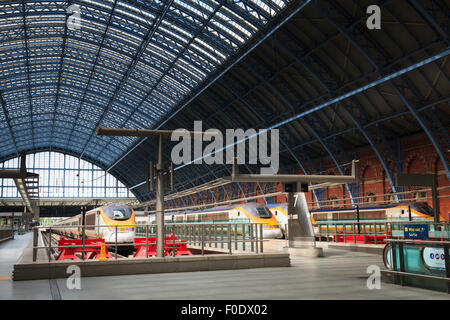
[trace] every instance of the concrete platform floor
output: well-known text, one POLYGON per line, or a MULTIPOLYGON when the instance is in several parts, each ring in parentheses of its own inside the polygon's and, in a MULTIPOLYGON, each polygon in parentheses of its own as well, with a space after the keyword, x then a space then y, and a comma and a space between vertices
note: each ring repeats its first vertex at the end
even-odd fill
MULTIPOLYGON (((269 300, 274 299, 402 299, 450 299, 449 294, 427 290, 381 283, 381 290, 368 290, 366 286, 367 277, 366 270, 369 265, 377 265, 383 269, 382 259, 379 255, 325 248, 323 258, 291 258, 292 266, 287 268, 267 268, 226 271, 209 271, 178 273, 81 278, 81 290, 69 290, 66 285, 67 279, 26 281, 12 282, 11 273, 14 262, 20 257, 22 250, 31 242, 31 234, 27 234, 0 244, 0 280, 0 299, 47 299, 58 298, 65 299, 164 299, 209 300, 222 299, 226 300, 257 299, 269 300)), ((267 252, 277 248, 281 250, 285 243, 279 240, 266 245, 267 252)))

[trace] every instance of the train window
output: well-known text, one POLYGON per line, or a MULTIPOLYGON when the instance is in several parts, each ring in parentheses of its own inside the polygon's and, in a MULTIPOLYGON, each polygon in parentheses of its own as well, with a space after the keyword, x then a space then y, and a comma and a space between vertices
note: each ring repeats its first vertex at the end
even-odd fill
POLYGON ((116 209, 114 210, 113 211, 113 217, 116 219, 122 219, 126 217, 126 215, 124 211, 120 209, 116 209))
POLYGON ((131 208, 127 207, 104 207, 103 209, 105 213, 110 219, 117 220, 126 220, 130 218, 132 214, 132 212, 131 208))
POLYGON ((401 214, 403 215, 404 214, 404 210, 401 210, 401 214))
POLYGON ((275 215, 276 217, 278 212, 276 211, 275 211, 275 215))
POLYGON ((418 203, 413 203, 411 204, 411 208, 425 214, 430 216, 434 216, 434 212, 432 208, 425 202, 416 202, 418 203))
POLYGON ((258 217, 267 219, 272 217, 271 212, 265 207, 259 207, 261 208, 256 208, 256 212, 258 217))
POLYGON ((89 226, 85 228, 89 230, 94 230, 95 220, 95 214, 87 214, 86 217, 86 225, 88 225, 89 226))
POLYGON ((237 215, 238 216, 240 216, 240 212, 238 210, 237 215))

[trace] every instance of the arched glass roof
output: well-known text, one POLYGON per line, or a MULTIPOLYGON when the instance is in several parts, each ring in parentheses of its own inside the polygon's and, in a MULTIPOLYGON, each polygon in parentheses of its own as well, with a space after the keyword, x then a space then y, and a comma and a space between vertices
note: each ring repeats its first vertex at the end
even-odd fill
POLYGON ((202 81, 232 56, 288 4, 288 0, 169 0, 165 1, 125 0, 35 1, 23 0, 0 1, 0 100, 2 107, 0 114, 0 159, 10 158, 22 150, 36 150, 53 147, 93 159, 107 166, 119 157, 135 140, 130 137, 112 138, 98 137, 94 133, 97 126, 151 128, 202 81), (80 14, 80 28, 67 27, 67 19, 75 23, 78 9, 80 14))

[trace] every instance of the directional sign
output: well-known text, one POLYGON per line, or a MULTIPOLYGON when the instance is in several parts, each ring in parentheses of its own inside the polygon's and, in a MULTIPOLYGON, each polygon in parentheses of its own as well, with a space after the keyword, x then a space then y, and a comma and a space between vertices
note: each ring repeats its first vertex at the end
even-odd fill
POLYGON ((426 224, 405 224, 403 227, 404 235, 404 239, 415 239, 426 240, 429 238, 429 234, 428 225, 426 224))

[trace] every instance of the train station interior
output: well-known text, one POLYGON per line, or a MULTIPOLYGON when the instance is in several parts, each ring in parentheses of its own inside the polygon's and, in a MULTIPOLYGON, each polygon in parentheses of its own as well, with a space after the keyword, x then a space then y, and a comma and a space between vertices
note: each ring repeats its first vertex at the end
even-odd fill
POLYGON ((210 317, 275 314, 264 302, 275 300, 444 300, 450 299, 450 122, 449 1, 441 0, 9 0, 0 2, 0 300, 165 300, 194 301, 196 306, 180 303, 172 310, 176 316, 204 314, 210 317), (211 300, 230 301, 252 300, 252 305, 225 305, 209 310, 204 303, 211 300))

